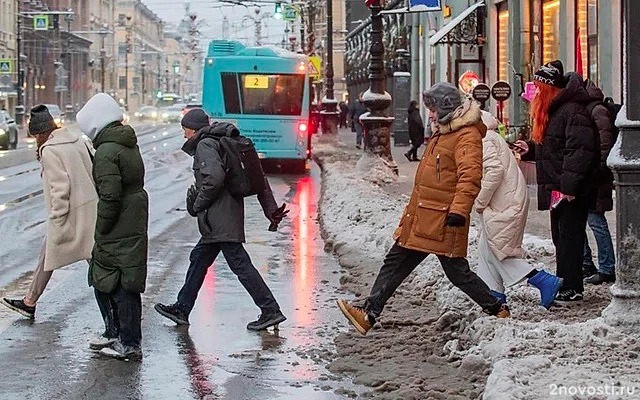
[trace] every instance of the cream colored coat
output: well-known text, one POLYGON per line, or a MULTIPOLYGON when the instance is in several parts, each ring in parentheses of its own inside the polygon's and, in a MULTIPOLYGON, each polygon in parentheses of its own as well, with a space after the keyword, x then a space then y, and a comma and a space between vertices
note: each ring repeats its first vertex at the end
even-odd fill
POLYGON ((90 259, 94 243, 94 235, 96 220, 98 198, 92 176, 92 162, 88 152, 94 152, 89 142, 66 129, 60 129, 53 132, 41 149, 41 159, 44 197, 48 213, 45 264, 44 271, 51 271, 78 261, 90 259))
POLYGON ((490 248, 498 259, 502 260, 508 257, 524 257, 522 243, 528 212, 529 198, 527 184, 514 156, 503 138, 495 132, 497 121, 489 115, 483 112, 483 121, 489 130, 483 140, 483 174, 480 193, 476 199, 474 206, 477 212, 482 213, 482 222, 490 248))

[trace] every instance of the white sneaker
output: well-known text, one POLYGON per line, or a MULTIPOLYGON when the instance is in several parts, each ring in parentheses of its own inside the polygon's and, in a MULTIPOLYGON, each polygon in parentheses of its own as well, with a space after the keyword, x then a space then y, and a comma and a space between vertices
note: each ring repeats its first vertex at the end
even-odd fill
POLYGON ((89 348, 92 350, 98 351, 106 347, 108 347, 112 345, 118 339, 114 338, 108 338, 102 335, 100 335, 100 336, 93 340, 89 342, 89 348))
POLYGON ((110 346, 101 349, 99 353, 100 355, 126 361, 142 361, 142 350, 139 348, 135 348, 127 346, 123 346, 118 340, 110 346))

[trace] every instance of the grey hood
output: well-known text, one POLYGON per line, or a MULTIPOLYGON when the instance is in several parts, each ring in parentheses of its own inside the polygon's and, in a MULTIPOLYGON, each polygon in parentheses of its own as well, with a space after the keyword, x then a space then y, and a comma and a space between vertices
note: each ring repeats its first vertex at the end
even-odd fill
POLYGON ((98 133, 108 125, 114 122, 118 122, 123 120, 123 113, 118 104, 112 97, 104 93, 98 93, 91 98, 82 108, 77 114, 76 119, 81 131, 92 140, 96 137, 98 133))

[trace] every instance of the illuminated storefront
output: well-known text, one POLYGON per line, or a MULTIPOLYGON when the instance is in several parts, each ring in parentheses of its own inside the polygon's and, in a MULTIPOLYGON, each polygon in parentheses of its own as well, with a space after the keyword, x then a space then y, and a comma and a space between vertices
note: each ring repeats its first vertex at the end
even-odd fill
POLYGON ((542 57, 542 62, 545 63, 556 59, 560 59, 561 34, 560 29, 560 0, 547 0, 543 2, 542 23, 542 57))

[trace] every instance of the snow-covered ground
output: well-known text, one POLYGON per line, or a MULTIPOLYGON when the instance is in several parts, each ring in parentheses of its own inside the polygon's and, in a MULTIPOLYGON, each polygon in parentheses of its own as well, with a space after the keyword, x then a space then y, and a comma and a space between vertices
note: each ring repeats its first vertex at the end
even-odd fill
MULTIPOLYGON (((437 258, 430 256, 400 287, 385 309, 378 326, 365 337, 359 337, 352 329, 336 338, 339 358, 330 367, 333 371, 351 374, 356 382, 373 387, 372 396, 386 398, 482 398, 487 400, 510 399, 625 399, 640 398, 640 343, 604 323, 599 314, 610 301, 609 287, 587 287, 583 304, 566 307, 554 307, 549 311, 538 306, 539 296, 535 288, 522 284, 506 290, 513 317, 504 321, 488 317, 444 276, 437 258)), ((326 242, 338 257, 346 272, 341 281, 359 300, 366 296, 387 251, 393 243, 392 235, 408 199, 407 195, 385 190, 385 186, 395 180, 379 162, 364 158, 344 144, 320 137, 315 146, 315 155, 323 170, 323 188, 320 217, 326 242)), ((550 239, 527 234, 524 240, 528 258, 533 265, 554 271, 554 248, 550 239)), ((477 262, 477 231, 472 220, 468 258, 473 269, 477 262)))

